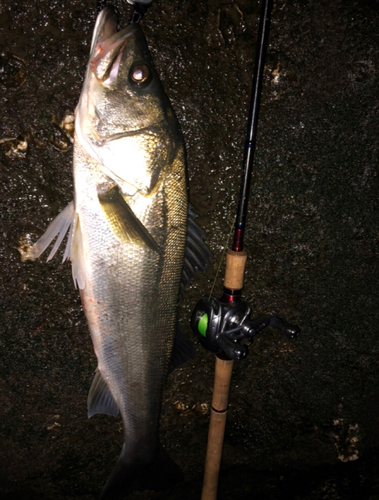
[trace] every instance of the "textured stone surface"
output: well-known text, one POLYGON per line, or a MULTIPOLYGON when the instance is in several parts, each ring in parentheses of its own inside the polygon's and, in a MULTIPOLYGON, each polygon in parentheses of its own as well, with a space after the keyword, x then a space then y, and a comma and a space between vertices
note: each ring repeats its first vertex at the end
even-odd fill
MULTIPOLYGON (((379 74, 379 9, 375 1, 275 1, 266 68, 246 239, 248 258, 244 296, 258 315, 277 314, 301 326, 303 334, 296 342, 289 342, 271 329, 257 337, 246 360, 235 365, 225 443, 220 498, 375 499, 379 497, 376 469, 379 463, 379 397, 378 276, 379 226, 378 222, 379 74)), ((24 240, 35 240, 72 198, 71 151, 65 135, 54 122, 75 109, 83 80, 95 15, 93 1, 4 2, 0 12, 0 84, 1 238, 0 249, 2 259, 0 344, 2 353, 0 368, 0 490, 4 499, 96 499, 119 453, 122 441, 121 421, 101 414, 87 421, 86 400, 96 363, 77 291, 73 287, 70 268, 56 260, 22 263, 17 248, 24 240)), ((206 2, 155 0, 142 23, 160 76, 179 118, 186 141, 191 197, 213 253, 219 259, 236 209, 260 5, 244 0, 214 0, 206 2)), ((210 402, 213 377, 213 355, 202 351, 195 339, 197 358, 169 376, 162 413, 161 436, 165 448, 185 471, 185 485, 155 497, 164 499, 199 498, 208 422, 203 405, 210 402)), ((211 268, 186 294, 180 308, 180 323, 190 336, 189 319, 194 303, 209 291, 216 272, 211 268)), ((129 19, 128 5, 118 0, 122 23, 129 19)), ((154 498, 151 493, 139 493, 132 498, 154 498)), ((222 285, 219 277, 215 290, 220 294, 222 285)))

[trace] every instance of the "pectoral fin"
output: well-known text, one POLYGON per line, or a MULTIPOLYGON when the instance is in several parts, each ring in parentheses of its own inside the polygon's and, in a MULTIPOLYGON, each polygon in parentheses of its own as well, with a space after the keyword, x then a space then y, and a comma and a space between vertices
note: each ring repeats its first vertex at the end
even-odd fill
POLYGON ((104 213, 107 218, 109 223, 117 236, 137 246, 146 246, 158 253, 160 253, 159 247, 154 239, 148 231, 135 215, 120 193, 119 188, 116 186, 106 192, 98 195, 99 200, 104 213))

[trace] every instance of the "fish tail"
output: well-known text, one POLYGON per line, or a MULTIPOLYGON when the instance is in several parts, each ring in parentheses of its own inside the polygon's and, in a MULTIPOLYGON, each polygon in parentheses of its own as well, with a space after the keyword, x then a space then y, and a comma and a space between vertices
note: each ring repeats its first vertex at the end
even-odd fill
POLYGON ((123 500, 134 491, 143 491, 147 490, 154 491, 163 491, 183 481, 184 477, 182 472, 178 465, 173 461, 160 444, 157 459, 148 463, 140 464, 130 464, 130 460, 126 460, 125 445, 124 445, 120 456, 105 485, 101 495, 100 500, 123 500))

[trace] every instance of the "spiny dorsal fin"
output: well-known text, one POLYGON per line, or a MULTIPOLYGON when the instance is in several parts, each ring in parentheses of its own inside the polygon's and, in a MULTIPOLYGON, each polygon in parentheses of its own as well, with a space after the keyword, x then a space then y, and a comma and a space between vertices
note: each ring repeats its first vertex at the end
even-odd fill
POLYGON ((197 277, 198 272, 204 271, 210 265, 210 261, 213 260, 213 256, 203 239, 205 235, 199 226, 195 222, 196 215, 193 211, 193 207, 189 203, 188 212, 188 219, 187 228, 186 247, 182 273, 181 292, 183 294, 184 289, 191 281, 197 277))

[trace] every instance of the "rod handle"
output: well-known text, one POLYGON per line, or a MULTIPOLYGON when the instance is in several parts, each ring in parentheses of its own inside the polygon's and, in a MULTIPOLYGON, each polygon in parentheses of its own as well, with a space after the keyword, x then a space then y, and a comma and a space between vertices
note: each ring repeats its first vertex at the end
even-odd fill
POLYGON ((246 263, 247 258, 247 254, 245 251, 241 251, 237 252, 229 249, 226 254, 226 267, 224 281, 224 287, 228 289, 235 290, 239 290, 243 288, 244 274, 246 263))
POLYGON ((217 500, 218 483, 225 429, 227 414, 230 384, 233 366, 233 360, 222 360, 216 356, 214 388, 210 421, 207 450, 205 465, 204 479, 201 500, 217 500))

